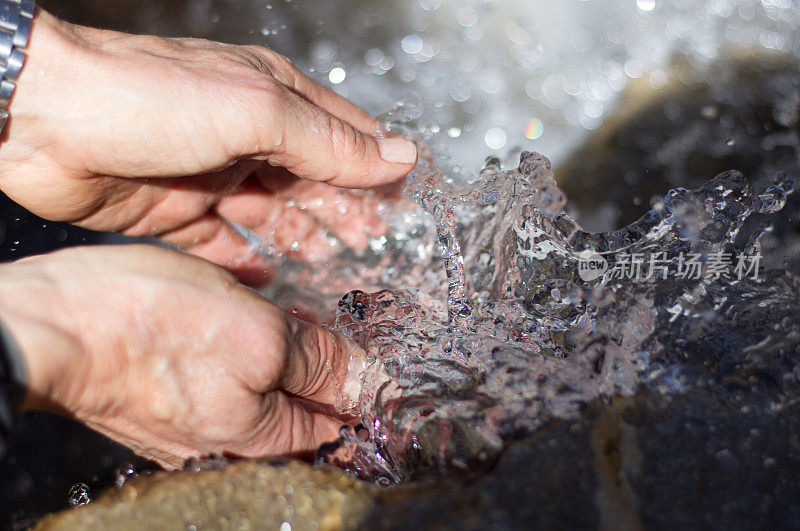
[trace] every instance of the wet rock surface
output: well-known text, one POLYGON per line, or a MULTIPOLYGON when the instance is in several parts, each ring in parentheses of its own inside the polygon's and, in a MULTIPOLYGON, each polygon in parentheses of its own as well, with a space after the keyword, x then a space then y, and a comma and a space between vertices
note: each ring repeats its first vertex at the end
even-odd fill
POLYGON ((297 462, 241 462, 221 469, 169 474, 164 472, 135 480, 84 507, 49 517, 39 523, 38 529, 186 529, 193 525, 196 529, 265 528, 278 529, 286 520, 301 529, 337 529, 345 522, 354 521, 370 507, 370 486, 356 482, 335 470, 314 470, 297 462))
POLYGON ((299 529, 407 528, 411 527, 483 529, 490 527, 509 529, 551 528, 568 529, 701 529, 710 527, 796 529, 800 520, 800 420, 796 403, 770 409, 774 394, 764 393, 739 401, 720 401, 713 390, 697 388, 671 397, 654 392, 587 407, 581 420, 551 424, 527 439, 512 443, 489 473, 468 477, 445 477, 413 485, 383 488, 350 479, 339 470, 315 468, 299 462, 237 462, 221 470, 160 474, 135 480, 81 508, 66 511, 42 520, 36 529, 58 529, 203 528, 246 529, 279 528, 284 521, 299 529))

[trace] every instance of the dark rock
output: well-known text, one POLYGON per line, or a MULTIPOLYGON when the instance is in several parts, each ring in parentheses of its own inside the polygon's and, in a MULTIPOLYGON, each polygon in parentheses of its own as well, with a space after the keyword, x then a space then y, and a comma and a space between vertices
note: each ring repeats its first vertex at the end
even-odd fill
MULTIPOLYGON (((651 198, 663 196, 669 189, 679 187, 696 188, 717 174, 734 169, 743 173, 758 192, 763 192, 780 173, 797 182, 800 177, 800 145, 797 140, 800 123, 800 65, 796 57, 761 52, 720 61, 699 73, 683 63, 673 65, 669 84, 654 90, 644 77, 630 86, 617 111, 556 170, 557 181, 579 213, 578 219, 587 230, 606 230, 627 225, 649 211, 651 198)), ((800 273, 800 193, 790 194, 786 207, 770 219, 775 231, 764 239, 768 267, 783 267, 786 260, 789 270, 800 273)), ((754 216, 752 224, 764 222, 763 217, 754 216)))

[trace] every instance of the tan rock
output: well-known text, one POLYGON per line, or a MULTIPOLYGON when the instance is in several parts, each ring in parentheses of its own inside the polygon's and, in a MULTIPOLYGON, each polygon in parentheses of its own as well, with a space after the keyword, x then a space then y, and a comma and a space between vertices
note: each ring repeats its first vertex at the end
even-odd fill
POLYGON ((280 529, 283 522, 290 522, 294 528, 330 530, 356 528, 373 507, 382 490, 367 483, 354 481, 338 470, 315 468, 295 461, 240 461, 221 469, 197 472, 157 473, 148 477, 135 478, 120 489, 111 489, 90 504, 45 517, 35 528, 39 530, 123 529, 280 529))

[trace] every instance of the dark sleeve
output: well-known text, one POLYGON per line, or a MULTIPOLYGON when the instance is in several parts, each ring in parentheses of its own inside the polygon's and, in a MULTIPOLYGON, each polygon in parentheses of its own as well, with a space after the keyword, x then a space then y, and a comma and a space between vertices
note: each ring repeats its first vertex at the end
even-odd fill
POLYGON ((0 458, 4 454, 18 410, 24 400, 27 377, 23 360, 15 343, 1 322, 0 325, 0 458))

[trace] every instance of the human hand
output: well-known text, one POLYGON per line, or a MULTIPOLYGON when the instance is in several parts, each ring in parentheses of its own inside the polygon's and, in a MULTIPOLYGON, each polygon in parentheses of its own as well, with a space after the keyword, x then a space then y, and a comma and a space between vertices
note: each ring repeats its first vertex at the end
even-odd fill
POLYGON ((201 260, 181 253, 151 246, 136 245, 69 249, 0 266, 0 316, 23 353, 30 377, 26 408, 50 410, 67 414, 168 468, 180 467, 186 458, 214 453, 251 457, 295 453, 316 449, 321 443, 335 439, 342 424, 331 406, 357 391, 343 387, 363 361, 364 352, 350 342, 322 328, 294 319, 239 283, 227 271, 201 260))
POLYGON ((229 221, 250 227, 281 250, 309 260, 331 248, 322 232, 330 233, 349 245, 361 245, 383 227, 375 222, 374 199, 345 194, 325 185, 363 189, 395 181, 410 171, 417 156, 413 144, 402 139, 377 137, 377 123, 358 107, 299 73, 286 59, 266 48, 234 46, 200 40, 135 36, 66 24, 39 10, 35 20, 27 60, 10 107, 11 114, 0 153, 0 187, 8 196, 43 218, 137 236, 154 235, 235 270, 253 271, 264 267, 229 225, 229 221), (286 183, 293 175, 312 182, 296 201, 336 196, 317 216, 287 205, 286 198, 276 191, 275 180, 286 183), (347 222, 336 213, 348 208, 347 222))

